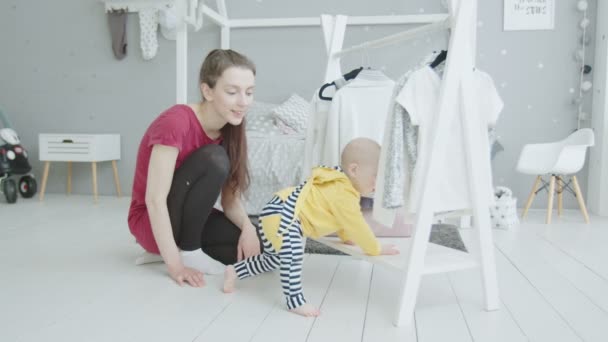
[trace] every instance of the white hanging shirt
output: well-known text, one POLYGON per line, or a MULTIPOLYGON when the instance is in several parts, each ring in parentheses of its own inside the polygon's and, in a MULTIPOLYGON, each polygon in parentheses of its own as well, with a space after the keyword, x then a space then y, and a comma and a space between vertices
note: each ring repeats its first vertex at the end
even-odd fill
MULTIPOLYGON (((432 139, 433 123, 438 112, 441 83, 441 78, 431 67, 427 66, 412 73, 402 90, 397 96, 396 101, 408 111, 413 124, 419 126, 418 141, 418 158, 412 179, 411 189, 409 199, 409 208, 412 213, 416 212, 421 198, 424 176, 421 170, 426 163, 431 151, 430 140, 432 139)), ((457 99, 454 104, 450 103, 448 107, 459 113, 452 114, 452 121, 449 125, 450 130, 448 135, 438 137, 436 142, 447 146, 445 156, 438 161, 439 193, 437 201, 433 206, 435 212, 452 210, 467 209, 471 207, 470 190, 467 181, 467 160, 464 152, 463 125, 460 119, 461 102, 457 99)), ((472 135, 472 153, 478 154, 472 159, 480 161, 479 165, 473 166, 480 168, 479 174, 481 179, 475 180, 487 188, 482 190, 487 193, 489 201, 493 203, 492 175, 490 161, 490 149, 488 135, 488 126, 494 126, 503 107, 503 103, 495 87, 492 79, 487 73, 477 70, 471 73, 472 79, 470 83, 475 89, 466 93, 474 96, 471 102, 476 108, 466 115, 480 116, 471 119, 474 124, 472 135)))
POLYGON ((355 138, 362 137, 369 138, 381 144, 383 140, 385 124, 395 82, 382 74, 378 78, 378 72, 363 70, 355 79, 339 90, 333 98, 329 112, 327 116, 325 136, 322 144, 323 148, 320 162, 325 165, 339 165, 341 152, 349 141, 355 138))

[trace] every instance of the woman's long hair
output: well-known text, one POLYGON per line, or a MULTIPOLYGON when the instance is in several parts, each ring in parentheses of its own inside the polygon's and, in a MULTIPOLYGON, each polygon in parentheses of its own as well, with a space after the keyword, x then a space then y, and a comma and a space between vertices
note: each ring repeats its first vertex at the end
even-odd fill
MULTIPOLYGON (((239 191, 243 194, 249 186, 250 182, 250 177, 248 167, 247 142, 245 132, 246 122, 244 117, 242 123, 237 126, 226 124, 221 130, 223 140, 222 144, 226 150, 230 163, 230 170, 228 178, 228 184, 234 192, 239 191)), ((228 49, 215 49, 210 52, 205 59, 200 70, 199 80, 199 84, 207 84, 210 88, 214 88, 218 79, 219 79, 225 70, 231 67, 238 67, 247 69, 252 71, 255 76, 256 68, 252 61, 245 56, 235 51, 228 49)))

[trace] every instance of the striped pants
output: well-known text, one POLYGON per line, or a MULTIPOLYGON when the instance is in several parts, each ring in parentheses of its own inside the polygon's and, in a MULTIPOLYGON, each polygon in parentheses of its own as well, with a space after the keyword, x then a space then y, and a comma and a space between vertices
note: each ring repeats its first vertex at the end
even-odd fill
POLYGON ((282 243, 280 251, 276 251, 266 236, 262 227, 262 222, 261 218, 270 215, 280 215, 283 208, 283 202, 279 197, 275 196, 264 208, 260 216, 260 221, 257 228, 263 244, 263 253, 259 255, 247 258, 235 264, 234 266, 239 279, 240 279, 270 271, 280 268, 280 278, 288 309, 294 309, 306 303, 302 291, 301 276, 303 263, 304 249, 302 231, 300 227, 300 222, 296 220, 282 235, 282 243))

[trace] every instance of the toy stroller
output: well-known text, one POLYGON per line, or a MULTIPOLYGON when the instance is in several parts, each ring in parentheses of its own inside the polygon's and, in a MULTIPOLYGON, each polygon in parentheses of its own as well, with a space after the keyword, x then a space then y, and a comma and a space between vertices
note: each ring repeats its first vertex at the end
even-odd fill
POLYGON ((17 200, 17 191, 25 198, 30 198, 34 196, 37 190, 37 184, 35 179, 31 173, 31 166, 28 160, 28 155, 26 149, 21 146, 19 138, 17 134, 11 127, 7 119, 0 110, 0 192, 4 193, 8 203, 15 203, 17 200), (24 175, 19 179, 18 188, 14 179, 11 178, 12 175, 24 175))

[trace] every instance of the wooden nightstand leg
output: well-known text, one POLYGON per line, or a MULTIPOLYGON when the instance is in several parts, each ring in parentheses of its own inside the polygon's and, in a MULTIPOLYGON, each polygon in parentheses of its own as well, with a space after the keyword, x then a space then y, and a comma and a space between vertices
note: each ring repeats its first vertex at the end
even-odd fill
POLYGON ((70 195, 72 191, 72 181, 71 183, 72 177, 72 163, 73 162, 69 161, 67 163, 67 188, 66 190, 68 195, 70 195))
POLYGON ((98 195, 97 176, 97 166, 96 162, 92 162, 92 174, 93 188, 94 200, 96 204, 98 201, 98 195))
POLYGON ((114 177, 117 194, 117 197, 121 197, 121 189, 119 177, 118 173, 117 164, 115 160, 112 160, 112 165, 114 173, 114 177))
POLYGON ((50 161, 46 161, 44 166, 44 170, 43 174, 42 183, 39 196, 39 200, 42 201, 44 198, 48 177, 50 166, 50 161))

